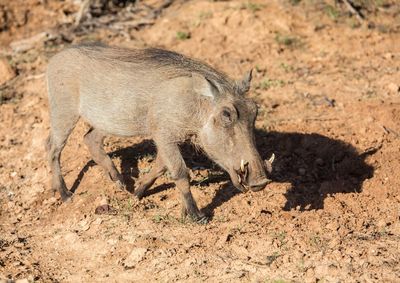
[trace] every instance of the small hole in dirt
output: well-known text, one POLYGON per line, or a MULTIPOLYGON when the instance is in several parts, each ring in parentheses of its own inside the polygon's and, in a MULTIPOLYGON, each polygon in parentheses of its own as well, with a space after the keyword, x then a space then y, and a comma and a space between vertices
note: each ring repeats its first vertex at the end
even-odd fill
POLYGON ((261 214, 273 215, 272 214, 272 212, 264 209, 262 211, 261 209, 261 214))

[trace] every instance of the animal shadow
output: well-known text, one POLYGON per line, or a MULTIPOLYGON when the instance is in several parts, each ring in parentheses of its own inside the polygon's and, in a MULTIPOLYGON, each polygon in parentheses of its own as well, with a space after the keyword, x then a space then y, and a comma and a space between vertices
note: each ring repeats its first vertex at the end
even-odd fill
MULTIPOLYGON (((119 149, 107 154, 112 158, 121 158, 121 173, 123 177, 124 182, 128 191, 132 192, 134 187, 134 182, 132 178, 133 177, 137 178, 139 176, 138 161, 141 158, 148 156, 150 162, 156 153, 156 149, 154 143, 150 140, 146 139, 138 143, 128 147, 119 149)), ((97 164, 91 159, 81 170, 71 189, 71 192, 75 192, 79 186, 79 185, 85 174, 90 168, 97 164)), ((162 186, 164 188, 168 188, 172 186, 162 186)))
MULTIPOLYGON (((361 193, 363 181, 373 176, 374 169, 364 161, 366 157, 375 153, 379 149, 374 149, 361 154, 350 144, 318 134, 268 132, 257 129, 256 134, 257 148, 263 160, 270 158, 273 152, 276 156, 273 166, 273 170, 269 176, 273 182, 290 183, 292 187, 285 193, 286 201, 283 207, 284 210, 298 209, 302 211, 324 208, 324 200, 327 196, 339 193, 361 193)), ((229 181, 219 189, 211 202, 203 210, 212 217, 215 209, 239 193, 229 181)), ((270 184, 264 189, 269 189, 270 184)))
POLYGON ((366 157, 375 153, 379 149, 374 149, 361 154, 350 144, 315 133, 311 134, 293 133, 267 132, 258 130, 256 134, 257 147, 263 159, 267 159, 273 152, 276 156, 273 166, 273 170, 270 177, 275 182, 287 182, 291 183, 291 188, 285 193, 286 201, 283 210, 299 209, 301 211, 317 209, 323 209, 324 205, 324 200, 327 196, 339 193, 357 193, 361 192, 363 182, 373 176, 374 170, 372 166, 368 165, 365 161, 366 157))
MULTIPOLYGON (((291 183, 291 188, 285 193, 286 201, 283 210, 299 209, 301 211, 324 208, 324 200, 327 196, 339 193, 361 193, 363 181, 373 176, 374 169, 364 161, 366 157, 375 153, 376 149, 359 154, 353 146, 347 143, 318 134, 268 132, 261 130, 256 130, 256 144, 262 159, 267 159, 274 153, 276 157, 273 166, 273 170, 269 177, 274 182, 291 183)), ((113 158, 118 156, 121 160, 121 172, 128 189, 133 191, 134 185, 132 177, 139 177, 138 159, 148 156, 155 158, 156 150, 154 143, 150 140, 143 140, 142 142, 129 147, 119 149, 108 154, 113 158)), ((189 168, 194 169, 199 168, 222 171, 200 151, 188 144, 181 145, 181 151, 189 168)), ((212 217, 215 209, 232 198, 240 192, 228 182, 221 186, 211 202, 202 210, 212 217)), ((203 186, 229 180, 228 173, 213 175, 199 186, 203 186)), ((75 191, 84 175, 90 167, 95 165, 94 161, 89 161, 80 172, 70 191, 75 191)), ((145 195, 154 194, 175 187, 171 182, 150 189, 145 195)))
MULTIPOLYGON (((134 182, 133 178, 138 178, 139 176, 138 160, 144 157, 151 163, 154 161, 156 154, 156 148, 152 140, 147 139, 131 146, 119 149, 107 154, 112 158, 119 158, 121 161, 120 168, 126 188, 129 192, 133 193, 134 187, 134 182)), ((218 166, 206 157, 204 154, 189 143, 183 143, 180 147, 183 156, 188 167, 193 170, 202 169, 218 170, 218 166)), ((71 188, 71 192, 75 192, 78 188, 85 174, 92 167, 97 165, 93 160, 90 160, 81 170, 71 188)), ((212 183, 216 183, 227 179, 228 175, 223 173, 221 174, 213 174, 199 184, 192 181, 191 185, 197 184, 201 186, 207 186, 212 183)), ((175 187, 173 183, 166 183, 149 189, 144 195, 144 197, 175 187)), ((149 164, 149 170, 152 165, 153 164, 149 164)))

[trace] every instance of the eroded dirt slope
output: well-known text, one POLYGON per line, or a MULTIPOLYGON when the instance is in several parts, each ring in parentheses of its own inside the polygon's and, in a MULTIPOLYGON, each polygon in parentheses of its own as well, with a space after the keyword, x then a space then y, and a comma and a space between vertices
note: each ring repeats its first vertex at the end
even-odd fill
MULTIPOLYGON (((399 4, 395 1, 354 1, 363 5, 361 11, 366 18, 361 22, 346 10, 346 6, 329 1, 176 1, 164 7, 160 1, 145 1, 123 8, 113 8, 112 15, 118 14, 119 21, 102 12, 82 21, 82 25, 73 31, 72 27, 80 1, 13 1, 0 4, 0 31, 1 54, 17 76, 0 87, 0 279, 27 279, 31 281, 88 282, 101 281, 122 282, 147 280, 201 282, 252 281, 261 282, 399 282, 400 274, 400 18, 399 4), (161 46, 201 59, 239 79, 247 69, 254 68, 254 80, 250 94, 262 108, 256 123, 258 148, 263 158, 276 154, 272 178, 274 182, 261 192, 242 194, 234 189, 224 173, 189 147, 183 148, 193 181, 192 191, 199 205, 212 219, 206 226, 180 220, 180 196, 167 175, 159 179, 147 197, 139 202, 129 194, 118 190, 92 161, 81 139, 89 127, 80 122, 69 140, 62 157, 63 171, 68 187, 76 191, 72 201, 63 204, 50 190, 44 142, 49 130, 46 87, 43 74, 48 60, 54 53, 70 44, 97 39, 110 44, 132 47, 161 46), (96 207, 106 202, 115 209, 107 214, 95 214, 96 207)), ((139 176, 149 171, 156 152, 150 140, 110 138, 106 140, 105 146, 131 186, 139 176)))

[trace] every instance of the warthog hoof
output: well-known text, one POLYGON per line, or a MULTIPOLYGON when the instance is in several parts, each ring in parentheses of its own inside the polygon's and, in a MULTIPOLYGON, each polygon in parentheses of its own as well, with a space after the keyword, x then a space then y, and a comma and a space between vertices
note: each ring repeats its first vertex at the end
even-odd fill
POLYGON ((190 219, 190 220, 198 224, 202 224, 203 225, 208 223, 209 221, 209 217, 208 217, 203 213, 198 211, 194 212, 188 212, 185 207, 182 210, 182 219, 185 220, 188 216, 190 219))
POLYGON ((124 184, 122 180, 119 180, 115 181, 115 183, 118 189, 122 190, 123 191, 127 191, 126 185, 124 184))
POLYGON ((66 190, 64 191, 63 191, 59 194, 61 195, 61 199, 64 203, 65 202, 71 199, 73 195, 74 194, 70 191, 66 190))
POLYGON ((204 216, 203 217, 195 219, 192 219, 197 223, 203 225, 208 224, 210 219, 208 218, 210 217, 204 216))

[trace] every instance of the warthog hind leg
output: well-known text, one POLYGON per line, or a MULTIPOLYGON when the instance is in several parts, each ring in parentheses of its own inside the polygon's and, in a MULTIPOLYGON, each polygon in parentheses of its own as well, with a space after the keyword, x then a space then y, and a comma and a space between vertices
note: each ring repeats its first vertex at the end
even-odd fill
POLYGON ((94 128, 91 128, 84 137, 84 141, 88 148, 91 154, 93 161, 102 167, 106 172, 112 181, 116 182, 119 188, 125 189, 125 187, 122 176, 118 171, 110 157, 106 153, 103 148, 103 143, 105 136, 102 132, 94 128))

